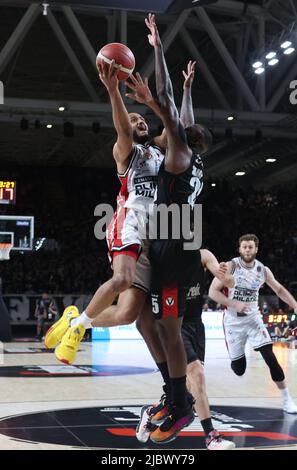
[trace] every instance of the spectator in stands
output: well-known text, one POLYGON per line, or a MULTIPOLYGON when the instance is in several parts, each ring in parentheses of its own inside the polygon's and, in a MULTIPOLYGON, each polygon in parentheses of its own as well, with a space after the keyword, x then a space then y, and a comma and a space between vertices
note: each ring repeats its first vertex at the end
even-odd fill
POLYGON ((287 339, 289 336, 289 321, 285 321, 285 322, 280 323, 275 326, 275 336, 278 338, 283 338, 287 339))
POLYGON ((295 319, 290 321, 289 324, 289 333, 288 338, 291 339, 297 339, 297 320, 295 317, 295 319))
POLYGON ((203 312, 208 312, 213 310, 210 308, 209 309, 209 305, 208 303, 204 303, 202 309, 203 312))
POLYGON ((37 319, 37 332, 36 339, 42 340, 44 335, 45 329, 45 323, 49 322, 50 323, 55 321, 55 316, 57 315, 57 311, 55 307, 53 299, 46 293, 43 293, 41 299, 37 301, 36 306, 35 312, 35 316, 37 319))

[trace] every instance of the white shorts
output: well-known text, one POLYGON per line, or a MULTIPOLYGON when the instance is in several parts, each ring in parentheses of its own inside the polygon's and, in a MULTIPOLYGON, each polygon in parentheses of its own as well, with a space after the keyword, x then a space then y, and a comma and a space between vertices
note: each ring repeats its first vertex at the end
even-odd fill
POLYGON ((138 259, 136 267, 136 274, 135 279, 133 283, 133 286, 138 288, 148 293, 150 292, 151 280, 151 265, 149 259, 149 240, 143 240, 142 249, 141 253, 138 259))
POLYGON ((272 344, 271 338, 268 331, 265 326, 262 319, 259 315, 249 315, 241 317, 229 314, 225 312, 223 318, 223 325, 226 344, 228 350, 229 356, 232 361, 239 359, 245 355, 245 347, 247 340, 253 349, 257 349, 265 345, 272 344))
POLYGON ((117 210, 111 222, 108 227, 106 236, 109 252, 112 257, 113 253, 124 251, 132 245, 139 246, 139 252, 145 236, 145 230, 147 214, 120 206, 117 210))

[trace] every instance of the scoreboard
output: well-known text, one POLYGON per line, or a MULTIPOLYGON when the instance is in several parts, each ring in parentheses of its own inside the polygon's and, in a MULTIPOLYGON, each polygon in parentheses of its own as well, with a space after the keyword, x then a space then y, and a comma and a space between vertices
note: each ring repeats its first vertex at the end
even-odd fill
POLYGON ((0 180, 0 204, 15 204, 16 200, 16 181, 12 181, 0 180))
POLYGON ((264 321, 264 323, 273 323, 273 324, 286 322, 289 319, 287 314, 266 314, 263 319, 264 321))

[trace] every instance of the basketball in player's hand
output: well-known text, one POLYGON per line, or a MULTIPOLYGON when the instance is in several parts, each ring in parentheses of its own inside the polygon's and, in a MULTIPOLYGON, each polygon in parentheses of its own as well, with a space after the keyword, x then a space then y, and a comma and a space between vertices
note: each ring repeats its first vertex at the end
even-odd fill
POLYGON ((121 81, 126 80, 133 72, 135 65, 135 59, 134 55, 130 49, 126 45, 119 43, 109 43, 100 49, 96 59, 96 63, 97 67, 104 62, 110 64, 113 59, 115 62, 115 67, 118 68, 117 78, 121 81))

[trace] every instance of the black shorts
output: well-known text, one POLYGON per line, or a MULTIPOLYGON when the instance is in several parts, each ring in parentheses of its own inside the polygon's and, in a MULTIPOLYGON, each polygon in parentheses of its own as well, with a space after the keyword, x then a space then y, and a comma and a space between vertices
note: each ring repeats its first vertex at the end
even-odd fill
POLYGON ((187 364, 199 360, 203 365, 205 357, 205 331, 204 324, 200 321, 193 321, 189 322, 183 322, 181 332, 186 353, 187 357, 187 364))
POLYGON ((186 311, 187 297, 188 288, 184 288, 184 287, 177 284, 169 287, 163 287, 157 282, 152 282, 151 289, 151 293, 152 309, 155 319, 158 320, 169 316, 173 316, 177 318, 184 316, 186 311))
POLYGON ((187 299, 187 294, 190 287, 197 284, 196 280, 199 274, 200 254, 198 250, 183 250, 183 241, 179 240, 163 240, 152 242, 150 250, 150 257, 152 269, 151 294, 152 300, 152 310, 156 319, 166 318, 167 316, 182 317, 186 313, 187 299))

